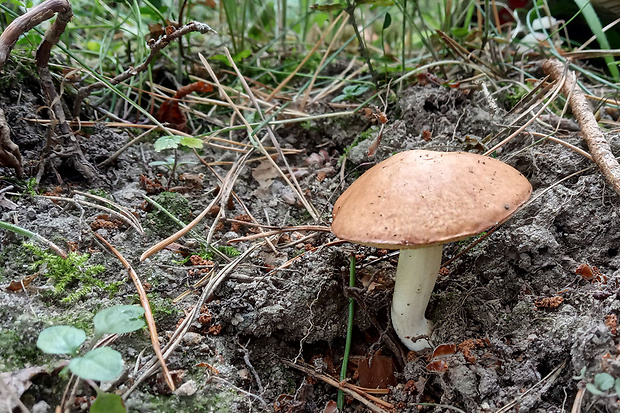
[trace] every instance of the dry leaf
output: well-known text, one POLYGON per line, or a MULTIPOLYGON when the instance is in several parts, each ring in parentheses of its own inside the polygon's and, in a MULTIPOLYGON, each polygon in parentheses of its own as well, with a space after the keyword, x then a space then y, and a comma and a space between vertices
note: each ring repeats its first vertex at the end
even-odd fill
POLYGON ((368 356, 361 359, 357 370, 360 386, 371 389, 386 389, 388 385, 392 386, 396 385, 396 379, 394 375, 393 359, 378 352, 372 356, 368 356))
POLYGON ((252 174, 253 178, 257 181, 259 185, 258 189, 254 192, 255 196, 263 199, 271 195, 269 189, 272 184, 274 179, 279 176, 279 172, 270 162, 266 161, 261 161, 257 167, 252 170, 252 174))
POLYGON ((445 361, 441 360, 437 360, 427 364, 426 368, 427 370, 432 372, 443 373, 447 371, 448 369, 448 365, 445 361))
POLYGON ((17 291, 21 291, 23 288, 28 287, 29 284, 37 277, 39 273, 37 273, 32 275, 24 277, 21 281, 11 281, 10 285, 6 288, 7 290, 15 292, 17 291))
POLYGON ((173 97, 162 104, 157 112, 155 116, 158 121, 171 124, 175 129, 183 131, 186 129, 187 122, 187 118, 183 112, 179 109, 179 101, 192 92, 210 92, 214 89, 212 86, 201 81, 198 81, 179 88, 173 97))
POLYGON ((443 344, 436 347, 433 353, 432 358, 443 357, 441 356, 451 355, 456 353, 457 349, 455 344, 443 344))

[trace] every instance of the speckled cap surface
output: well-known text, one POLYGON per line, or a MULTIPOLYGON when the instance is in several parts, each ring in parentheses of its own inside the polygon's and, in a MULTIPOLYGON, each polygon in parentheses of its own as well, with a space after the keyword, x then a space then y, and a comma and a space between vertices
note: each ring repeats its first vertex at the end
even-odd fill
POLYGON ((530 197, 532 188, 528 180, 514 168, 498 160, 484 156, 463 152, 437 152, 422 150, 413 150, 399 153, 379 163, 367 171, 344 192, 334 205, 332 231, 339 238, 363 245, 392 249, 416 248, 460 240, 479 233, 503 221, 530 197))

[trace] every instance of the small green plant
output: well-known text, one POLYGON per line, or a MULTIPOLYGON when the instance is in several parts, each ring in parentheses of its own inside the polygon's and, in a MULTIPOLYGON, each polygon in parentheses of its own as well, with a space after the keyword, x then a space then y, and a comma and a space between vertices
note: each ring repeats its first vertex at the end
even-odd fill
POLYGON ((175 169, 177 166, 187 164, 196 164, 196 162, 188 161, 175 161, 175 157, 167 157, 165 160, 153 161, 148 164, 151 166, 163 166, 167 167, 171 171, 175 169))
POLYGON ((351 85, 344 87, 341 94, 332 99, 333 103, 339 102, 344 100, 351 101, 356 100, 360 96, 369 90, 370 90, 370 86, 363 84, 354 84, 356 85, 351 85))
POLYGON ((615 379, 611 374, 605 373, 599 373, 594 376, 594 381, 586 383, 585 388, 591 393, 595 395, 602 396, 608 395, 608 391, 613 388, 615 393, 620 396, 620 378, 615 379))
POLYGON ((125 281, 120 281, 109 283, 95 277, 97 275, 105 271, 104 265, 87 265, 90 254, 80 254, 76 252, 72 252, 68 254, 67 258, 63 258, 49 252, 43 250, 39 247, 25 242, 24 247, 30 251, 37 259, 31 266, 33 271, 39 270, 44 272, 51 280, 54 287, 52 294, 54 296, 61 296, 66 290, 79 282, 80 286, 76 291, 69 293, 61 299, 62 303, 73 304, 95 289, 96 287, 113 295, 125 281))
POLYGON ((143 328, 145 324, 142 318, 144 311, 143 307, 131 305, 121 305, 108 308, 97 313, 93 320, 95 334, 91 340, 88 351, 77 357, 79 349, 86 340, 86 333, 82 330, 71 326, 63 325, 49 327, 40 332, 36 346, 46 354, 66 354, 73 357, 63 372, 69 371, 82 379, 87 380, 97 393, 97 397, 90 409, 90 413, 125 413, 126 409, 119 395, 106 393, 101 390, 93 381, 111 381, 119 377, 122 373, 124 364, 120 353, 106 346, 93 349, 98 340, 105 334, 124 334, 143 328))
POLYGON ((175 135, 169 136, 166 135, 159 138, 155 141, 154 146, 155 151, 159 152, 168 149, 175 149, 179 148, 179 146, 183 147, 200 149, 203 145, 203 141, 197 138, 186 136, 175 135))
POLYGON ((37 190, 38 183, 35 177, 29 179, 26 183, 26 187, 25 192, 30 195, 34 196, 38 195, 37 190))

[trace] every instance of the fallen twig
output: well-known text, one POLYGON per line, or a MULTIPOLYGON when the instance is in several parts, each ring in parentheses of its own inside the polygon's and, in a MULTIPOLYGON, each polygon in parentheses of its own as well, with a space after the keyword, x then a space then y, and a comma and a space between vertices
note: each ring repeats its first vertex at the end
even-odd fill
MULTIPOLYGON (((50 52, 53 46, 57 44, 67 25, 73 15, 71 5, 68 0, 47 0, 15 19, 0 35, 0 70, 1 70, 9 56, 12 49, 20 36, 39 24, 57 15, 56 19, 50 26, 36 52, 36 66, 42 89, 51 112, 57 125, 63 138, 73 136, 72 131, 66 119, 60 98, 55 89, 49 67, 50 52)), ((76 140, 72 140, 70 149, 65 152, 70 153, 73 165, 83 176, 93 181, 96 177, 95 169, 86 159, 79 145, 76 140)), ((51 152, 51 138, 54 134, 50 131, 46 148, 47 154, 51 152)), ((16 168, 16 174, 21 172, 16 168)))
MULTIPOLYGON (((150 52, 144 62, 134 68, 132 67, 115 77, 108 82, 112 85, 115 85, 128 79, 146 70, 154 58, 158 53, 172 42, 191 32, 199 32, 203 34, 210 32, 216 34, 218 33, 205 23, 195 22, 191 22, 173 31, 169 34, 166 34, 156 41, 152 40, 146 45, 150 48, 150 52)), ((106 86, 106 83, 99 81, 79 89, 74 102, 73 113, 74 118, 79 116, 82 101, 91 93, 106 86)))
POLYGON ((363 394, 358 392, 359 388, 356 386, 352 386, 345 382, 341 382, 325 374, 317 372, 312 368, 304 363, 299 362, 295 363, 285 360, 281 360, 284 364, 301 371, 325 382, 337 388, 362 403, 365 407, 374 412, 383 413, 387 413, 387 411, 373 403, 377 403, 388 409, 394 409, 394 405, 366 393, 363 394))
MULTIPOLYGON (((568 97, 569 103, 573 113, 582 130, 584 139, 588 145, 590 154, 595 162, 603 173, 609 183, 611 183, 617 194, 620 195, 620 165, 613 155, 610 145, 601 131, 583 92, 578 86, 576 82, 576 74, 572 71, 566 70, 566 80, 562 87, 563 94, 568 97)), ((555 59, 549 59, 543 65, 543 70, 554 79, 559 79, 564 76, 565 66, 559 61, 555 59)))
POLYGON ((175 391, 175 386, 167 366, 159 344, 157 331, 154 319, 146 292, 137 274, 128 261, 107 240, 97 233, 93 233, 119 260, 127 270, 135 285, 139 296, 141 304, 145 311, 145 317, 148 327, 154 351, 160 363, 164 377, 171 391, 175 391))

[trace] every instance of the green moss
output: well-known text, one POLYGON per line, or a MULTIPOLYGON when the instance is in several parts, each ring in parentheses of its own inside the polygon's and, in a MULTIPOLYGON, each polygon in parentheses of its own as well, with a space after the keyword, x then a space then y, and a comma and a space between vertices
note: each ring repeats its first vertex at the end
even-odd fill
MULTIPOLYGON (((175 315, 179 312, 174 306, 171 299, 163 296, 157 292, 150 292, 146 294, 151 308, 151 310, 156 321, 161 321, 162 318, 166 318, 169 316, 175 315)), ((134 294, 130 297, 133 304, 140 304, 140 299, 138 294, 134 294)))
POLYGON ((71 252, 65 260, 55 254, 43 250, 39 247, 33 244, 23 243, 24 247, 38 259, 31 265, 32 271, 42 271, 51 280, 54 287, 52 291, 44 293, 56 298, 60 298, 61 303, 72 304, 78 301, 91 292, 97 290, 105 291, 112 295, 118 292, 120 287, 125 281, 120 281, 109 283, 95 277, 105 271, 104 265, 95 265, 87 264, 90 254, 80 254, 76 252, 71 252))
MULTIPOLYGON (((163 192, 153 199, 173 216, 182 221, 187 222, 191 217, 191 208, 187 199, 178 193, 170 192, 163 192)), ((177 224, 162 211, 156 209, 146 215, 145 226, 160 236, 166 236, 173 232, 177 229, 177 224)))
POLYGON ((210 394, 203 391, 199 391, 191 397, 179 397, 174 395, 171 397, 164 397, 146 394, 141 395, 140 405, 135 404, 135 402, 128 405, 129 411, 142 412, 175 413, 179 412, 190 413, 216 412, 221 413, 226 413, 231 411, 231 406, 235 400, 240 398, 235 391, 222 389, 219 392, 210 394))
POLYGON ((0 371, 9 371, 21 369, 27 366, 43 364, 41 359, 42 353, 37 349, 35 340, 30 340, 27 336, 23 336, 16 330, 2 330, 0 333, 0 353, 2 353, 2 357, 0 357, 0 371))

